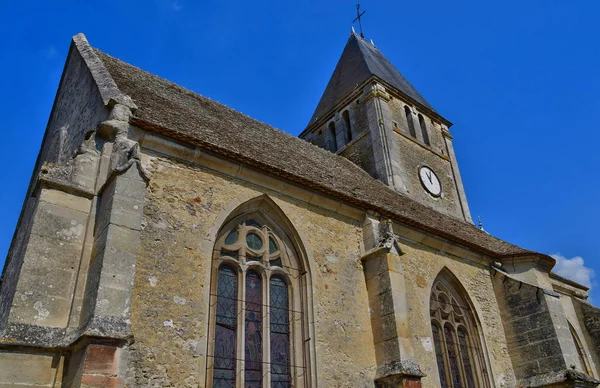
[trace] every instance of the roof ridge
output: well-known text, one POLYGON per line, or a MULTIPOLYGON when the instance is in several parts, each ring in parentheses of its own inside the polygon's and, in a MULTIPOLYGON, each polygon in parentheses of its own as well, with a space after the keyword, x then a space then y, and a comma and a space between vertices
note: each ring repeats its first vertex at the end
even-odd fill
POLYGON ((104 104, 109 107, 117 103, 122 104, 133 110, 138 109, 129 96, 121 92, 107 69, 87 40, 83 33, 79 33, 72 37, 72 45, 80 54, 97 86, 104 104))

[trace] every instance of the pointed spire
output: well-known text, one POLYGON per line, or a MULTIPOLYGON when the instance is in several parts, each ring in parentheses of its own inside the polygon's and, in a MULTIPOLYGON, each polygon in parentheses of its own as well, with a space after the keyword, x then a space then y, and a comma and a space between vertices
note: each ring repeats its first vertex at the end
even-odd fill
POLYGON ((428 109, 435 112, 431 106, 383 54, 373 43, 361 38, 355 33, 351 33, 337 65, 310 121, 310 126, 323 117, 341 101, 356 90, 356 87, 371 77, 376 77, 401 93, 407 96, 428 109))

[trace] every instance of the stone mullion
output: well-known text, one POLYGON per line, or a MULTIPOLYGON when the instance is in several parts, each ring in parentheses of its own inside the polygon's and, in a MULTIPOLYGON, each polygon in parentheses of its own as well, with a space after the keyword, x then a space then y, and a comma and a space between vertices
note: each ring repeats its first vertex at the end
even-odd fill
POLYGON ((271 359, 270 348, 271 344, 270 327, 270 283, 271 271, 267 269, 266 271, 267 278, 265 282, 265 291, 263 294, 264 305, 266 313, 263 320, 263 355, 262 364, 264 369, 262 374, 265 378, 263 380, 262 387, 267 388, 271 387, 271 359))
POLYGON ((238 288, 238 298, 237 305, 238 303, 237 335, 236 360, 236 374, 240 377, 236 379, 236 387, 243 388, 244 386, 245 372, 245 326, 246 306, 245 302, 246 298, 246 278, 247 268, 243 266, 239 276, 242 278, 238 280, 239 287, 238 288))
POLYGON ((440 324, 439 328, 440 332, 440 338, 441 336, 440 342, 442 349, 442 354, 444 361, 443 369, 446 376, 446 381, 449 387, 453 387, 453 382, 451 368, 447 346, 447 344, 444 327, 444 321, 440 319, 440 324))
MULTIPOLYGON (((300 281, 300 277, 299 277, 290 281, 290 285, 294 285, 289 291, 289 304, 293 310, 291 314, 292 319, 292 323, 290 326, 290 364, 293 365, 292 383, 296 383, 296 386, 304 386, 305 372, 303 358, 298 356, 303 347, 302 340, 302 334, 303 311, 301 307, 301 300, 297 291, 299 289, 298 285, 300 281), (300 317, 295 316, 299 313, 300 317)), ((292 367, 290 367, 290 371, 292 371, 292 367)))

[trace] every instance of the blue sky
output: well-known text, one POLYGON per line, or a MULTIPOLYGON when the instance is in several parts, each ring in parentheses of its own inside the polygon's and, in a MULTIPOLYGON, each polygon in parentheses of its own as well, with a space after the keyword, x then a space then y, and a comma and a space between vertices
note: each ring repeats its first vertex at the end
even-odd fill
MULTIPOLYGON (((481 216, 488 232, 528 249, 559 255, 558 272, 591 285, 595 304, 600 303, 600 243, 596 231, 600 210, 597 198, 600 187, 598 164, 600 100, 600 48, 598 44, 600 3, 590 0, 571 2, 544 0, 488 2, 474 1, 452 2, 438 0, 426 2, 390 1, 363 1, 361 6, 367 10, 363 24, 365 33, 440 113, 454 123, 455 147, 473 217, 481 216)), ((0 100, 4 134, 0 178, 6 184, 0 196, 3 216, 0 220, 0 265, 6 255, 63 68, 71 36, 83 31, 93 46, 292 134, 298 134, 307 124, 346 42, 355 13, 355 3, 347 1, 205 1, 170 0, 103 2, 54 1, 8 2, 3 7, 5 17, 1 23, 0 100)))

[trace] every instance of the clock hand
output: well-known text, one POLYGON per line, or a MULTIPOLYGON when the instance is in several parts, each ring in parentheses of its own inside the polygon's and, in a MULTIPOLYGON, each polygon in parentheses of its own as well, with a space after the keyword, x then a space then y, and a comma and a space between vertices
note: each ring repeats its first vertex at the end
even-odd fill
POLYGON ((428 171, 426 171, 426 174, 431 184, 432 182, 433 184, 432 180, 432 177, 430 172, 428 171))

